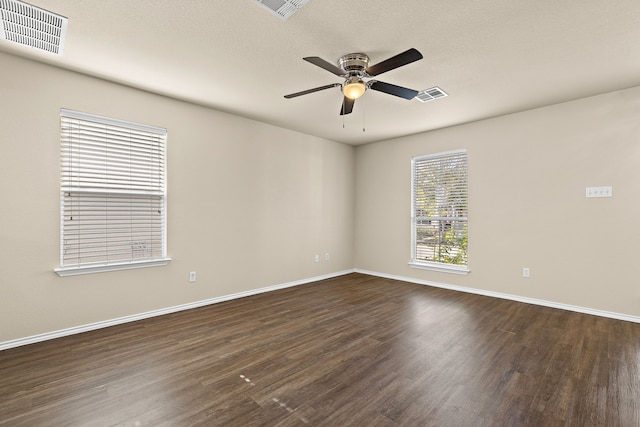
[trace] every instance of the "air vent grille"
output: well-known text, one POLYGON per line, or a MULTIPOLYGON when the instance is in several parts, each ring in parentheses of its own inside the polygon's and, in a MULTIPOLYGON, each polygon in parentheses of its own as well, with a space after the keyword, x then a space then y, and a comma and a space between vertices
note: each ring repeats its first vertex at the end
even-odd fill
POLYGON ((60 16, 39 8, 17 0, 0 0, 0 38, 56 54, 60 55, 62 52, 63 42, 67 26, 67 18, 60 16))
POLYGON ((285 20, 295 13, 299 9, 310 0, 252 0, 262 6, 283 20, 285 20))
POLYGON ((436 87, 431 88, 420 91, 416 97, 418 100, 424 103, 430 101, 448 96, 443 90, 436 86, 436 87))

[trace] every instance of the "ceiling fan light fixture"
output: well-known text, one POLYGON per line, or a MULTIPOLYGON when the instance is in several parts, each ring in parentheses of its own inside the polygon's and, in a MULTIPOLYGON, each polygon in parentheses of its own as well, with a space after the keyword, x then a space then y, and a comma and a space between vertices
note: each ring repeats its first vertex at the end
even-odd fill
POLYGON ((366 85, 361 79, 356 77, 352 77, 347 80, 343 85, 342 90, 345 97, 352 99, 357 99, 363 95, 366 89, 366 85))

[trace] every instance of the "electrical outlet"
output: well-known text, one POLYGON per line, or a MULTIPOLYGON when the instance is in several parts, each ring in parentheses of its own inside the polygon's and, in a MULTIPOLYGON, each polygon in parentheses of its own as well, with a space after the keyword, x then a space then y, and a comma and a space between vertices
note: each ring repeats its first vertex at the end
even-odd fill
POLYGON ((196 282, 196 272, 190 272, 189 275, 189 282, 196 282))
POLYGON ((329 261, 330 257, 329 253, 325 253, 325 261, 329 261))
POLYGON ((530 268, 523 268, 522 270, 522 274, 524 278, 530 278, 530 268))
POLYGON ((316 254, 315 257, 315 262, 319 262, 319 254, 316 254))

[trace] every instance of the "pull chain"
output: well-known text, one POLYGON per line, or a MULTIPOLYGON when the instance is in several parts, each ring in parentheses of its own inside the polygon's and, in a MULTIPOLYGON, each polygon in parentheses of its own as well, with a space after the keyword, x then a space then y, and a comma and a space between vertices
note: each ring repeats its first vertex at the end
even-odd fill
POLYGON ((366 119, 365 111, 366 113, 365 103, 362 103, 363 117, 363 126, 362 131, 365 132, 365 117, 366 119))

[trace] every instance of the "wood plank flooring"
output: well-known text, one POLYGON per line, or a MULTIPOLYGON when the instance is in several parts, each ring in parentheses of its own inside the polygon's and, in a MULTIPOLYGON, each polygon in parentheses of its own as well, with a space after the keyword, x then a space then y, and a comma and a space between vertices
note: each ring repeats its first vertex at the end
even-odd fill
POLYGON ((357 274, 337 278, 40 343, 0 352, 0 426, 505 426, 640 426, 640 324, 626 322, 357 274))

